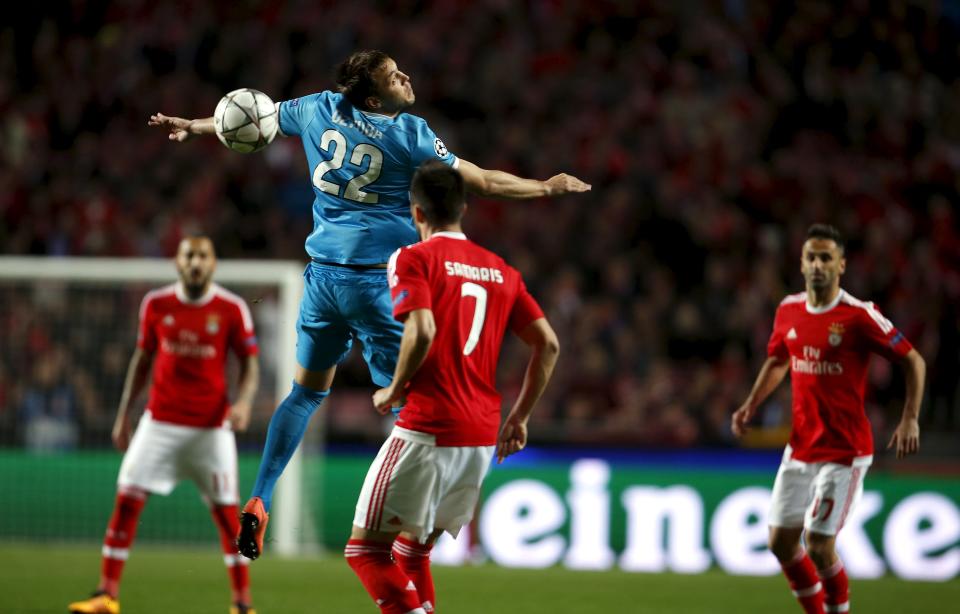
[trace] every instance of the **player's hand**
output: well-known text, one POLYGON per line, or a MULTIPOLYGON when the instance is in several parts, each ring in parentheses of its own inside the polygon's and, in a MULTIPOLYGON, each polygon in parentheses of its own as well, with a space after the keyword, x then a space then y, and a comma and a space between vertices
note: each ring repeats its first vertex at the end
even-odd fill
POLYGON ((592 186, 582 181, 576 177, 563 173, 561 173, 550 178, 544 182, 549 196, 557 196, 572 193, 579 193, 591 190, 592 186))
POLYGON ((129 445, 131 437, 131 430, 129 421, 125 415, 121 416, 118 416, 112 430, 112 440, 116 448, 121 451, 125 451, 129 445))
POLYGON ((376 391, 373 396, 373 404, 378 413, 385 415, 389 413, 395 404, 402 404, 404 397, 403 391, 390 386, 386 388, 382 388, 376 391))
POLYGON ((508 417, 501 428, 498 438, 496 452, 498 464, 502 463, 505 458, 524 449, 527 442, 527 428, 526 421, 508 417))
POLYGON ((740 438, 750 430, 749 422, 753 417, 756 409, 752 407, 750 403, 745 403, 735 411, 731 418, 731 430, 736 437, 740 438))
POLYGON ((901 459, 908 455, 917 453, 919 450, 919 429, 918 420, 909 418, 901 420, 893 434, 888 444, 887 449, 896 448, 896 458, 901 459))
POLYGON ((193 128, 193 120, 176 117, 166 116, 160 113, 149 116, 148 126, 160 126, 169 129, 168 138, 173 141, 182 142, 187 140, 197 133, 193 128))
POLYGON ((252 407, 250 403, 240 401, 230 406, 229 417, 232 430, 236 432, 244 432, 249 426, 252 407))

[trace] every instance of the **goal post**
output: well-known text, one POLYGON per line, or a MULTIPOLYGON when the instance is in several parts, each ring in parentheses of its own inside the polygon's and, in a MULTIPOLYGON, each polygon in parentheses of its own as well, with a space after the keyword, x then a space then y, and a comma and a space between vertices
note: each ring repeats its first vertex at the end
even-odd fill
MULTIPOLYGON (((34 257, 0 256, 0 292, 15 285, 25 298, 36 294, 46 285, 58 284, 91 289, 103 289, 155 286, 173 282, 178 278, 171 259, 64 257, 34 257)), ((276 308, 268 313, 273 333, 267 348, 261 335, 261 353, 275 368, 273 387, 274 407, 289 393, 296 366, 295 350, 296 338, 295 329, 303 286, 302 277, 303 264, 293 261, 236 260, 220 259, 214 277, 217 283, 241 293, 245 287, 275 288, 276 308)), ((316 530, 309 526, 318 516, 316 509, 312 515, 304 512, 304 471, 302 445, 291 460, 278 483, 271 516, 271 551, 281 555, 293 555, 314 549, 314 545, 304 543, 303 535, 316 535, 316 530)), ((258 305, 248 299, 252 311, 257 319, 258 305)), ((310 491, 319 492, 320 484, 310 484, 310 491)), ((122 387, 122 382, 111 382, 110 386, 122 387)), ((246 493, 240 492, 241 503, 246 499, 246 493)), ((11 296, 3 296, 3 300, 13 302, 11 296)), ((82 320, 70 325, 85 326, 82 320)), ((0 316, 6 308, 0 304, 0 316)))

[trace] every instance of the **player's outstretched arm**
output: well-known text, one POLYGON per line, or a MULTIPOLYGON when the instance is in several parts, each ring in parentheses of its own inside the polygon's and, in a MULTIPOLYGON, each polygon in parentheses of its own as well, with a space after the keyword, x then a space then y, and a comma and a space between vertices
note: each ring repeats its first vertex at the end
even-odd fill
POLYGON ((919 429, 918 418, 923 395, 926 369, 925 361, 914 348, 901 359, 901 364, 905 370, 906 382, 906 395, 902 417, 892 436, 886 449, 895 448, 897 459, 919 452, 919 429))
POLYGON ((738 437, 743 436, 749 429, 748 424, 755 414, 757 409, 770 394, 777 388, 784 378, 789 368, 789 360, 772 356, 766 359, 759 373, 752 389, 745 402, 733 414, 731 420, 731 427, 734 434, 738 437))
POLYGON ((436 334, 436 326, 432 311, 425 308, 413 310, 407 314, 404 325, 397 362, 393 379, 389 387, 377 390, 373 397, 373 403, 379 413, 386 415, 395 403, 402 401, 406 386, 425 360, 436 334))
POLYGON ((158 126, 169 130, 168 138, 173 141, 182 142, 196 135, 215 134, 214 119, 212 116, 207 118, 197 119, 186 119, 178 117, 167 116, 159 113, 150 116, 148 123, 149 126, 158 126))
POLYGON ((483 169, 468 161, 460 158, 458 168, 462 175, 467 189, 472 193, 487 197, 495 197, 509 199, 529 199, 590 191, 592 186, 573 176, 561 173, 545 181, 521 178, 503 171, 483 169))
POLYGON ((234 431, 241 432, 245 431, 249 424, 254 399, 259 383, 259 364, 256 354, 242 359, 236 399, 231 406, 229 416, 231 427, 234 431))
POLYGON ((122 451, 126 449, 129 444, 131 433, 129 418, 130 411, 144 389, 148 380, 153 358, 154 357, 138 347, 135 350, 128 367, 117 415, 115 421, 112 432, 112 437, 115 447, 122 451))
POLYGON ((545 318, 539 318, 527 326, 518 336, 532 349, 519 396, 504 421, 499 434, 496 453, 498 465, 507 457, 520 451, 525 447, 527 439, 527 423, 536 403, 540 398, 552 374, 559 355, 559 342, 555 333, 545 318))

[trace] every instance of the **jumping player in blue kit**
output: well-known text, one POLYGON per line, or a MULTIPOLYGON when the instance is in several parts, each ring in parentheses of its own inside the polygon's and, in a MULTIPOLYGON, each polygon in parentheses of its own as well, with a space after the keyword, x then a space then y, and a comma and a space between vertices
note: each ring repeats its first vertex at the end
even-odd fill
MULTIPOLYGON (((408 193, 411 179, 420 163, 438 159, 460 170, 468 191, 479 195, 511 199, 529 199, 589 191, 591 186, 568 174, 558 174, 545 181, 526 179, 501 171, 483 169, 451 153, 422 118, 404 112, 416 101, 409 76, 399 70, 394 60, 381 51, 369 50, 354 53, 336 69, 337 92, 326 91, 278 103, 280 134, 301 137, 309 165, 314 193, 313 230, 305 242, 311 261, 304 273, 305 289, 298 321, 297 368, 292 388, 271 419, 257 479, 251 497, 242 511, 238 550, 252 560, 260 555, 275 483, 303 437, 311 415, 329 393, 337 365, 347 356, 354 338, 360 341, 374 383, 380 387, 390 386, 404 326, 392 318, 392 307, 385 270, 391 253, 419 240, 411 218, 408 193)), ((149 124, 168 128, 170 140, 181 142, 196 134, 215 134, 213 118, 189 120, 157 114, 150 117, 149 124)))

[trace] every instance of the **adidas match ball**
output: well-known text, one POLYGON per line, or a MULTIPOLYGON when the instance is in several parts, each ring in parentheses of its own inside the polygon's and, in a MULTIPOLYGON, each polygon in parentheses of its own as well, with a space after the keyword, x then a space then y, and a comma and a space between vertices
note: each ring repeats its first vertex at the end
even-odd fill
POLYGON ((278 127, 278 118, 274 102, 265 94, 255 89, 241 88, 228 93, 219 102, 214 113, 215 132, 220 141, 231 150, 243 153, 251 153, 266 147, 275 138, 278 127))

